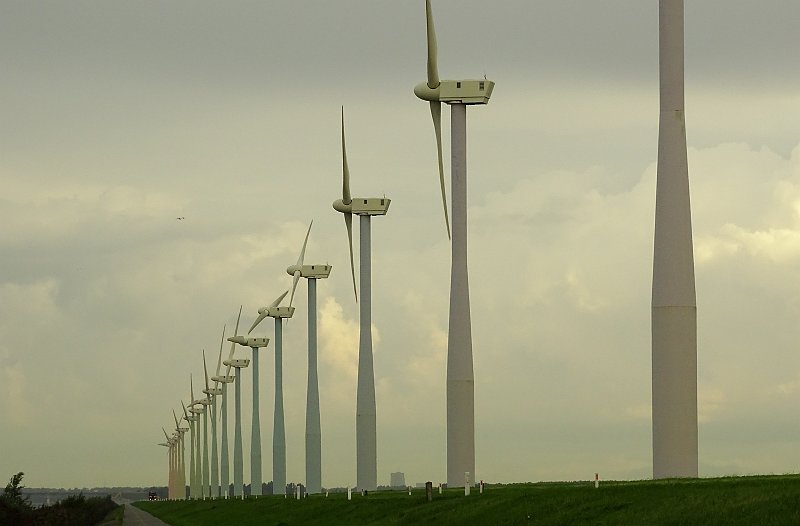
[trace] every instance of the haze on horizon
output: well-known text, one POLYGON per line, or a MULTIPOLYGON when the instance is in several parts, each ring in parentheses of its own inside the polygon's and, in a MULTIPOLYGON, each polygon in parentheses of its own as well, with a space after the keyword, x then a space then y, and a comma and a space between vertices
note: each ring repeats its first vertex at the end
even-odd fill
MULTIPOLYGON (((373 226, 373 322, 378 418, 378 483, 387 484, 390 471, 404 471, 408 482, 445 479, 445 365, 450 253, 440 206, 434 138, 428 110, 411 91, 425 76, 424 2, 346 0, 339 2, 176 2, 168 4, 45 0, 0 5, 0 225, 0 478, 24 470, 26 487, 146 486, 167 483, 167 458, 161 430, 188 396, 190 374, 202 378, 201 349, 216 359, 222 325, 232 326, 241 303, 244 327, 292 282, 284 268, 295 261, 309 221, 315 219, 305 261, 333 264, 331 277, 318 285, 323 486, 354 484, 357 322, 344 224, 330 203, 341 195, 340 105, 347 111, 348 157, 354 193, 391 197, 392 213, 373 226)), ((649 478, 651 471, 650 406, 650 297, 658 111, 658 2, 553 0, 491 4, 470 0, 434 0, 441 78, 488 76, 497 83, 490 105, 469 112, 470 272, 476 388, 476 479, 504 481, 649 478)), ((800 73, 789 57, 798 46, 799 3, 790 1, 686 0, 686 112, 697 285, 701 476, 796 472, 799 462, 797 401, 800 391, 800 135, 800 73)), ((288 481, 302 481, 306 354, 305 283, 298 285, 295 318, 283 332, 288 481)), ((265 481, 271 476, 272 364, 269 350, 261 358, 262 427, 265 481)), ((244 395, 244 452, 249 452, 249 396, 244 395)), ((271 323, 255 331, 272 338, 271 323)), ((250 373, 246 371, 243 392, 250 394, 250 373)))

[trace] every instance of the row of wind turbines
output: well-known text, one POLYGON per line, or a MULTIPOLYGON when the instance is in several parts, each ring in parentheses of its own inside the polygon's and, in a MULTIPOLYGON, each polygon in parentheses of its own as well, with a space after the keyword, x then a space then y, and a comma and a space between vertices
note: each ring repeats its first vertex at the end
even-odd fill
MULTIPOLYGON (((698 477, 696 305, 684 109, 684 0, 659 0, 660 110, 652 301, 652 346, 653 478, 698 477)), ((282 381, 282 342, 283 320, 294 316, 293 298, 300 276, 308 280, 308 367, 305 451, 306 487, 309 494, 322 491, 321 442, 317 357, 316 280, 329 277, 330 265, 304 265, 304 258, 310 226, 296 264, 286 269, 293 278, 289 307, 280 306, 288 291, 262 310, 246 335, 238 335, 240 312, 228 359, 222 362, 222 341, 212 388, 206 372, 205 398, 195 399, 192 389, 190 404, 182 409, 189 428, 184 428, 174 411, 175 431, 163 445, 169 447, 170 497, 182 498, 185 485, 184 434, 190 431, 190 498, 227 496, 229 470, 227 432, 227 385, 235 384, 233 496, 243 496, 241 412, 241 375, 251 360, 233 357, 236 344, 252 349, 253 387, 251 450, 251 494, 260 495, 262 486, 258 362, 258 351, 269 346, 269 338, 248 336, 267 316, 275 319, 275 399, 273 435, 273 487, 277 493, 286 483, 286 452, 282 381), (221 453, 218 460, 216 398, 221 396, 221 453), (211 460, 209 469, 207 430, 210 409, 212 426, 211 460), (200 416, 203 420, 203 442, 200 446, 200 416), (226 375, 220 375, 220 365, 227 365, 226 375)), ((467 258, 467 187, 466 106, 488 103, 495 84, 488 79, 439 80, 437 60, 437 45, 430 0, 426 0, 427 50, 427 81, 414 87, 415 96, 429 102, 436 142, 441 193, 447 232, 451 240, 451 274, 447 364, 447 484, 452 487, 468 486, 475 478, 474 381, 467 258), (451 106, 451 164, 452 236, 448 214, 442 150, 441 103, 451 106)), ((371 218, 388 213, 390 198, 352 198, 345 142, 344 115, 342 111, 342 198, 333 202, 333 208, 344 215, 350 251, 351 274, 357 302, 360 287, 358 373, 356 414, 357 488, 373 491, 377 485, 376 403, 371 328, 371 218), (353 249, 352 214, 359 215, 359 288, 356 283, 353 249)))

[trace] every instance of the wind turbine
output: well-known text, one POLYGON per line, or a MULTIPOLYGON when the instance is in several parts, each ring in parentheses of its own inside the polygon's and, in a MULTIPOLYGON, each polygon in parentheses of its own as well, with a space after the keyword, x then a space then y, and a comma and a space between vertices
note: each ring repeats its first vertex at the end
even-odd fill
POLYGON ((385 198, 351 198, 350 181, 345 142, 344 112, 342 108, 342 138, 343 180, 342 198, 334 201, 333 208, 337 211, 343 213, 347 230, 354 290, 357 299, 352 240, 352 214, 360 216, 360 277, 361 299, 359 313, 360 336, 359 341, 356 422, 357 476, 357 485, 359 489, 373 491, 377 489, 377 446, 376 423, 376 404, 371 327, 371 217, 385 215, 392 200, 385 198))
MULTIPOLYGON (((234 439, 234 483, 234 497, 244 497, 243 470, 242 435, 241 428, 241 369, 248 367, 250 359, 234 359, 233 356, 235 345, 232 345, 229 359, 223 362, 228 368, 228 374, 232 366, 235 370, 235 416, 234 439)), ((237 320, 237 333, 238 331, 238 318, 237 320)))
POLYGON ((171 501, 177 499, 178 491, 178 456, 177 452, 179 441, 179 437, 177 432, 171 436, 166 432, 165 428, 162 427, 162 431, 167 441, 169 448, 169 466, 168 489, 168 497, 171 501))
POLYGON ((173 445, 165 431, 165 436, 167 436, 167 443, 161 443, 157 444, 168 448, 168 463, 169 467, 168 476, 168 499, 172 499, 173 495, 174 474, 173 469, 173 445))
POLYGON ((185 448, 184 435, 189 429, 180 426, 180 422, 174 410, 172 411, 175 423, 175 429, 179 436, 179 441, 178 462, 177 466, 178 470, 177 474, 178 498, 183 501, 186 497, 185 463, 185 448))
MULTIPOLYGON (((231 344, 231 347, 228 360, 222 363, 227 366, 226 375, 212 377, 213 380, 222 383, 222 393, 221 416, 222 423, 220 469, 221 486, 224 488, 223 495, 227 498, 230 492, 229 465, 228 430, 228 420, 227 411, 228 407, 227 396, 227 385, 235 380, 235 377, 230 375, 231 366, 229 363, 233 356, 235 344, 231 344)), ((238 330, 242 307, 240 305, 240 310, 237 319, 235 330, 235 335, 238 330)), ((219 362, 217 372, 219 374, 219 362)))
POLYGON ((304 265, 304 257, 307 243, 313 220, 308 229, 297 263, 288 267, 286 272, 293 277, 293 283, 289 306, 291 308, 295 290, 300 277, 306 278, 308 282, 308 366, 307 389, 306 426, 305 448, 306 452, 306 485, 307 493, 319 493, 321 489, 321 434, 319 400, 319 391, 317 365, 317 320, 316 281, 328 277, 332 267, 326 264, 304 265))
POLYGON ((430 0, 426 0, 428 69, 427 82, 415 86, 414 93, 421 99, 429 101, 437 145, 440 184, 447 228, 449 234, 441 142, 441 102, 451 106, 451 181, 452 207, 451 278, 447 370, 447 481, 449 487, 464 487, 466 471, 475 476, 474 385, 470 308, 467 263, 467 192, 466 109, 468 105, 487 104, 492 93, 495 82, 486 79, 468 80, 440 80, 438 75, 436 39, 430 0))
POLYGON ((280 302, 289 294, 287 290, 271 304, 258 310, 259 315, 249 330, 248 335, 266 317, 272 317, 275 321, 275 385, 273 431, 273 494, 286 494, 286 455, 285 432, 282 379, 282 319, 292 318, 295 307, 279 307, 280 302))
MULTIPOLYGON (((207 473, 207 457, 201 448, 199 415, 206 415, 206 406, 194 398, 192 378, 190 374, 190 390, 191 402, 188 410, 197 416, 198 420, 195 426, 196 428, 195 437, 196 441, 195 446, 195 481, 197 488, 195 492, 196 498, 205 499, 207 492, 207 485, 204 484, 204 472, 207 473), (206 470, 202 469, 205 464, 206 470), (205 461, 202 461, 203 457, 205 457, 205 461)), ((204 431, 207 431, 207 426, 204 426, 204 431)))
POLYGON ((251 496, 261 496, 263 483, 262 470, 261 450, 259 392, 259 364, 258 349, 267 347, 269 343, 269 338, 259 338, 240 336, 229 337, 227 341, 252 348, 253 380, 253 394, 251 428, 251 496))
POLYGON ((189 422, 190 428, 190 469, 189 474, 190 478, 189 483, 189 495, 191 499, 197 499, 199 496, 199 485, 197 482, 197 472, 195 452, 197 429, 197 422, 199 421, 199 417, 194 413, 190 416, 185 405, 181 402, 185 419, 189 422))
MULTIPOLYGON (((194 402, 203 407, 203 437, 202 460, 202 492, 203 498, 210 497, 210 477, 209 454, 208 431, 208 420, 209 412, 208 408, 212 404, 212 400, 207 396, 194 402)), ((209 390, 207 370, 205 373, 205 389, 201 392, 205 393, 209 390)), ((205 363, 205 354, 203 349, 204 372, 206 368, 205 363)))
POLYGON ((697 358, 697 319, 687 153, 684 106, 684 0, 659 0, 660 109, 652 293, 652 408, 653 478, 698 477, 697 358))
MULTIPOLYGON (((203 355, 205 382, 206 388, 202 391, 207 395, 207 399, 210 401, 211 413, 212 439, 210 480, 211 484, 209 494, 211 498, 215 498, 219 497, 219 466, 217 446, 217 429, 216 406, 216 397, 222 393, 222 389, 217 385, 217 381, 214 381, 214 386, 209 388, 209 380, 205 353, 203 349, 203 355)), ((225 327, 224 326, 220 346, 220 358, 224 339, 225 327)))

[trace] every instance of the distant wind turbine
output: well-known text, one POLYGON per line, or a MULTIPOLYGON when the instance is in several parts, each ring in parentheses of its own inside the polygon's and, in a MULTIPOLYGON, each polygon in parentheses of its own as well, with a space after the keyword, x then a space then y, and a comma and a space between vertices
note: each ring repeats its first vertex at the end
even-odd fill
MULTIPOLYGON (((219 478, 219 465, 217 443, 217 426, 216 397, 222 394, 222 389, 214 379, 214 387, 209 387, 209 380, 205 353, 203 349, 204 372, 206 388, 203 391, 207 396, 210 403, 211 412, 212 442, 210 466, 210 487, 209 494, 211 498, 217 498, 220 496, 219 478)), ((220 342, 220 358, 224 341, 224 336, 225 328, 223 328, 222 339, 220 342)))
MULTIPOLYGON (((227 366, 226 374, 214 377, 214 380, 222 383, 222 393, 221 416, 222 425, 221 438, 220 471, 222 494, 226 498, 230 496, 230 479, 228 433, 228 406, 227 385, 235 381, 235 377, 230 374, 231 367, 230 362, 232 359, 235 348, 235 344, 231 344, 228 360, 222 363, 227 366)), ((241 306, 238 314, 234 334, 238 333, 239 324, 241 315, 242 308, 241 306)))
MULTIPOLYGON (((195 446, 195 482, 197 486, 195 498, 204 499, 207 495, 207 486, 204 485, 203 477, 204 473, 203 466, 207 466, 207 460, 203 463, 203 451, 200 438, 200 415, 205 415, 207 407, 198 400, 194 398, 192 378, 190 374, 190 389, 191 401, 188 410, 196 415, 198 419, 196 424, 195 437, 196 441, 195 446)), ((207 427, 204 426, 204 430, 207 431, 207 427)))
POLYGON ((371 217, 386 215, 391 200, 387 198, 352 198, 350 190, 350 178, 347 160, 345 140, 344 111, 342 108, 342 135, 343 183, 342 198, 333 202, 333 208, 344 215, 349 245, 351 269, 356 300, 358 299, 353 258, 352 233, 352 214, 360 216, 360 277, 361 299, 359 313, 360 336, 359 341, 356 420, 357 484, 358 489, 373 491, 377 489, 377 448, 376 405, 371 323, 371 217))
POLYGON ((285 495, 286 489, 286 452, 282 373, 282 320, 292 318, 295 307, 279 307, 280 302, 289 294, 287 290, 271 304, 259 310, 259 316, 248 331, 248 335, 265 317, 272 317, 275 321, 275 385, 273 431, 273 494, 285 495))
MULTIPOLYGON (((234 346, 232 346, 229 359, 223 362, 227 366, 229 371, 232 366, 235 370, 235 416, 234 439, 234 464, 233 473, 234 497, 244 497, 243 469, 243 453, 241 423, 241 369, 248 367, 250 359, 234 359, 233 354, 234 346)), ((238 331, 238 319, 237 321, 237 333, 238 331)))
POLYGON ((263 480, 262 473, 261 441, 260 426, 259 363, 258 349, 267 347, 269 343, 269 338, 257 338, 241 336, 236 336, 228 338, 229 342, 252 348, 253 394, 251 428, 251 488, 250 492, 251 496, 261 496, 263 480))
POLYGON ((437 45, 430 0, 426 0, 427 41, 428 59, 427 65, 428 75, 427 82, 415 86, 414 93, 420 98, 429 102, 437 144, 440 183, 446 226, 448 222, 441 144, 441 102, 451 105, 451 166, 452 208, 451 279, 447 369, 447 481, 449 487, 464 487, 465 473, 469 472, 475 481, 474 381, 470 309, 467 263, 467 182, 466 105, 487 104, 492 93, 495 82, 486 79, 468 80, 439 80, 437 61, 437 45))
POLYGON ((201 498, 199 494, 199 485, 197 481, 197 472, 195 451, 197 430, 199 418, 196 414, 192 413, 190 416, 182 400, 181 402, 185 417, 190 426, 190 459, 189 482, 189 495, 191 499, 196 499, 201 498))
POLYGON ((190 428, 180 427, 180 420, 173 409, 172 411, 175 423, 175 429, 179 436, 179 440, 178 461, 177 466, 178 470, 177 483, 179 491, 178 499, 183 500, 186 498, 185 462, 185 434, 190 428))
POLYGON ((321 432, 319 402, 319 388, 317 362, 317 320, 316 280, 329 277, 331 265, 304 265, 304 258, 307 242, 313 220, 308 229, 297 263, 287 267, 287 273, 293 277, 293 282, 289 306, 291 307, 296 287, 300 277, 306 278, 308 283, 308 365, 305 450, 306 456, 306 485, 307 493, 319 493, 321 489, 321 432))

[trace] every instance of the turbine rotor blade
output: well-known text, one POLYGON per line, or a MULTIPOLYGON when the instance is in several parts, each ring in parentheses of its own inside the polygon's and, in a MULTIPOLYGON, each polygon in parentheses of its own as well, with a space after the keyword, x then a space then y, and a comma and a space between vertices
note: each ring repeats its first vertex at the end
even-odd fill
POLYGON ((190 374, 190 394, 191 398, 190 403, 193 404, 194 404, 195 398, 193 392, 193 380, 191 372, 190 374))
POLYGON ((441 119, 441 102, 435 101, 430 101, 430 108, 433 122, 437 145, 439 176, 442 199, 444 213, 448 237, 450 240, 450 229, 446 194, 446 190, 443 163, 442 142, 441 119))
POLYGON ((349 245, 349 250, 351 269, 354 291, 356 303, 358 301, 356 281, 355 275, 354 264, 353 246, 352 231, 352 213, 345 213, 344 218, 347 230, 348 239, 349 245))
POLYGON ((290 302, 289 307, 291 307, 293 302, 293 297, 295 293, 295 290, 301 274, 299 270, 297 270, 294 274, 293 279, 293 283, 291 291, 290 302))
POLYGON ((341 130, 342 134, 341 138, 342 144, 343 174, 343 180, 342 203, 348 206, 352 201, 350 190, 350 181, 349 170, 347 160, 345 140, 344 110, 342 106, 342 128, 341 130))
POLYGON ((440 81, 438 73, 437 54, 437 43, 431 7, 430 0, 426 0, 426 17, 427 39, 427 50, 428 54, 427 61, 427 84, 429 88, 434 89, 440 85, 440 81))
POLYGON ((276 308, 285 297, 288 293, 289 291, 287 290, 282 293, 273 303, 269 305, 269 308, 276 308))
POLYGON ((172 409, 172 411, 176 427, 176 430, 180 427, 178 418, 177 417, 174 409, 172 409))
POLYGON ((248 332, 249 335, 259 323, 267 316, 266 312, 259 314, 259 315, 254 322, 248 332))
POLYGON ((313 220, 312 220, 307 231, 301 251, 301 252, 298 258, 297 263, 298 267, 303 265, 305 252, 310 231, 313 225, 313 220))
POLYGON ((219 376, 221 365, 222 359, 222 352, 225 339, 225 335, 226 325, 224 325, 223 328, 219 351, 218 360, 215 376, 219 376))
MULTIPOLYGON (((238 335, 238 331, 241 315, 242 309, 242 305, 240 305, 240 309, 238 314, 235 328, 235 332, 234 336, 238 335)), ((231 342, 231 347, 230 349, 228 361, 232 360, 235 349, 236 344, 231 342)), ((227 365, 226 376, 230 376, 231 365, 227 365)))
POLYGON ((204 375, 205 377, 205 387, 207 391, 209 389, 208 378, 207 366, 206 361, 206 357, 204 348, 202 352, 203 356, 204 375))

